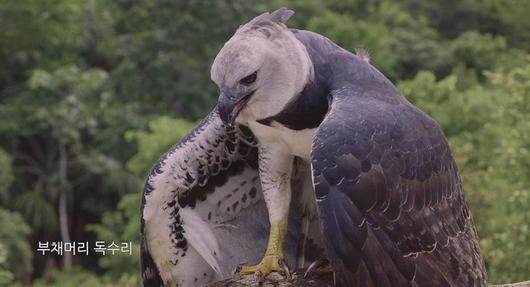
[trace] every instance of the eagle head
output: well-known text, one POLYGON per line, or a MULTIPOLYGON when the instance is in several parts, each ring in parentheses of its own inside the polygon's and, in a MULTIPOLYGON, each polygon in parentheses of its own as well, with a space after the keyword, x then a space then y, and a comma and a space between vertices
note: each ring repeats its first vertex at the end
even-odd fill
POLYGON ((295 13, 285 8, 281 8, 271 13, 264 13, 239 28, 233 36, 223 47, 214 60, 211 71, 211 78, 219 87, 218 111, 223 122, 231 125, 236 121, 243 124, 249 121, 264 118, 280 112, 287 103, 303 90, 313 73, 313 67, 306 48, 284 24, 295 13))

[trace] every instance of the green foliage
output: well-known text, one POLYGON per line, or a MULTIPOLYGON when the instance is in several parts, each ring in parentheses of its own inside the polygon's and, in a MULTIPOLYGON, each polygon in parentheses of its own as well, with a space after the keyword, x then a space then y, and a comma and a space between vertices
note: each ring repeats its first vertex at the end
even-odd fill
POLYGON ((2 149, 0 149, 0 203, 6 194, 8 189, 11 184, 13 180, 12 161, 11 157, 2 149))
POLYGON ((399 87, 402 92, 407 95, 410 101, 435 118, 441 126, 448 137, 454 136, 466 131, 473 131, 481 127, 496 108, 496 103, 492 101, 493 94, 487 93, 482 86, 474 86, 467 90, 459 90, 457 86, 460 79, 453 74, 437 82, 433 72, 423 71, 418 73, 413 80, 399 83, 399 87))
POLYGON ((131 141, 135 141, 138 146, 138 153, 131 158, 127 163, 127 168, 131 171, 138 174, 146 174, 157 159, 169 149, 173 145, 179 141, 196 126, 196 123, 191 122, 181 119, 176 119, 168 117, 159 117, 149 122, 148 126, 149 130, 134 130, 126 133, 126 138, 131 141))
MULTIPOLYGON (((100 69, 91 69, 83 70, 73 64, 48 71, 41 69, 34 69, 26 85, 27 89, 19 95, 5 98, 0 107, 3 112, 0 116, 0 130, 9 140, 14 151, 14 155, 18 160, 14 167, 17 177, 10 200, 14 206, 37 231, 47 230, 54 231, 58 228, 56 207, 58 195, 66 191, 70 201, 78 200, 78 204, 86 212, 101 213, 102 202, 99 197, 87 196, 84 190, 96 191, 91 195, 115 193, 121 194, 136 187, 135 182, 122 168, 121 163, 102 153, 99 143, 108 131, 117 132, 121 127, 115 126, 122 121, 111 122, 113 112, 108 112, 112 103, 112 94, 100 91, 107 77, 107 73, 100 69), (60 165, 61 159, 61 146, 65 147, 62 158, 67 164, 66 180, 62 180, 60 165)), ((116 204, 110 201, 109 205, 116 204)))
MULTIPOLYGON (((89 106, 92 102, 85 99, 95 96, 91 93, 100 86, 106 77, 106 73, 100 70, 95 70, 81 71, 77 66, 66 66, 58 69, 51 73, 38 69, 34 70, 28 84, 31 90, 35 92, 31 95, 33 99, 46 99, 55 98, 56 102, 50 108, 50 105, 43 105, 38 102, 34 103, 35 107, 32 111, 33 117, 27 117, 32 120, 29 124, 34 124, 44 130, 50 130, 51 134, 58 142, 70 145, 77 149, 79 147, 82 133, 93 134, 97 124, 96 114, 93 114, 89 106)), ((105 101, 103 93, 100 101, 105 101)))
POLYGON ((469 31, 464 33, 452 42, 452 47, 455 60, 465 63, 467 67, 474 68, 480 71, 493 68, 499 56, 507 47, 506 40, 501 36, 493 37, 489 34, 482 35, 476 31, 469 31))
MULTIPOLYGON (((489 157, 484 157, 488 162, 480 166, 487 171, 490 177, 484 182, 476 189, 485 192, 489 190, 492 194, 488 196, 493 207, 487 215, 489 220, 480 221, 478 226, 484 228, 489 236, 483 238, 482 243, 488 262, 491 263, 490 276, 498 282, 505 282, 512 280, 521 281, 530 277, 530 251, 527 246, 530 241, 530 232, 528 223, 530 222, 530 175, 530 55, 524 66, 508 71, 502 70, 486 74, 493 84, 493 88, 502 99, 498 112, 492 120, 494 124, 486 125, 483 134, 470 141, 475 143, 477 150, 484 152, 489 151, 489 157), (494 144, 490 150, 485 143, 494 144), (492 182, 491 187, 487 186, 488 181, 492 182)), ((476 178, 473 174, 469 178, 476 178)))
POLYGON ((26 274, 32 271, 32 258, 33 252, 26 238, 28 237, 31 231, 30 227, 27 225, 19 214, 0 208, 0 231, 0 287, 2 280, 6 281, 12 276, 17 278, 21 278, 26 274))
POLYGON ((82 35, 78 25, 71 25, 79 20, 80 12, 80 6, 77 2, 69 1, 49 1, 31 0, 27 1, 7 0, 2 2, 0 12, 0 48, 0 62, 3 66, 0 70, 0 90, 9 94, 18 92, 17 86, 24 83, 32 68, 36 65, 52 67, 59 63, 76 62, 78 58, 78 49, 80 48, 82 35))
POLYGON ((13 273, 9 270, 9 267, 7 263, 7 257, 8 253, 6 247, 2 244, 4 243, 0 242, 0 286, 8 286, 8 284, 13 283, 14 277, 13 273))
POLYGON ((52 271, 44 278, 35 281, 31 286, 38 287, 50 286, 79 287, 90 287, 105 286, 102 281, 98 276, 91 272, 76 267, 66 272, 61 272, 57 270, 52 271))
MULTIPOLYGON (((56 269, 50 271, 46 277, 37 280, 33 282, 32 287, 39 287, 53 286, 62 287, 141 287, 142 285, 139 279, 139 276, 133 275, 126 273, 121 276, 116 280, 110 280, 106 278, 103 278, 94 273, 79 267, 75 267, 68 271, 60 271, 56 269)), ((16 285, 16 287, 21 287, 24 285, 16 285)))
POLYGON ((107 243, 114 242, 119 245, 122 242, 132 242, 133 246, 132 255, 125 253, 119 253, 115 255, 110 255, 102 256, 99 260, 99 266, 107 271, 105 275, 115 280, 117 280, 126 274, 139 279, 139 273, 137 272, 140 262, 140 246, 139 242, 140 226, 140 207, 139 203, 141 198, 141 193, 126 194, 120 201, 115 211, 105 213, 102 217, 101 223, 88 225, 86 230, 96 233, 98 240, 106 241, 107 243))
MULTIPOLYGON (((0 206, 0 286, 6 286, 11 283, 16 278, 21 278, 26 274, 32 271, 32 251, 27 239, 31 231, 31 229, 18 213, 9 211, 0 206)), ((4 150, 0 149, 0 203, 6 196, 6 194, 13 180, 12 159, 4 150)))

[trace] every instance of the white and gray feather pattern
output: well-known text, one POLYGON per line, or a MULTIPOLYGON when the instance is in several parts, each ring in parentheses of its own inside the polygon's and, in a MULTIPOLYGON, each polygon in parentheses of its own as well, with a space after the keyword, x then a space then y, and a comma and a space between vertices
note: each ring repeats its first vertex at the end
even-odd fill
MULTIPOLYGON (((178 144, 171 148, 153 167, 145 186, 142 208, 142 275, 145 286, 196 286, 229 277, 233 269, 242 262, 257 262, 265 249, 269 226, 265 205, 262 199, 262 194, 257 167, 257 152, 255 140, 252 134, 247 128, 240 126, 235 127, 225 126, 219 118, 218 112, 215 108, 202 123, 178 144)), ((287 244, 288 248, 289 260, 294 267, 297 234, 291 233, 287 244)), ((291 216, 292 225, 297 226, 301 214, 295 211, 291 216)))

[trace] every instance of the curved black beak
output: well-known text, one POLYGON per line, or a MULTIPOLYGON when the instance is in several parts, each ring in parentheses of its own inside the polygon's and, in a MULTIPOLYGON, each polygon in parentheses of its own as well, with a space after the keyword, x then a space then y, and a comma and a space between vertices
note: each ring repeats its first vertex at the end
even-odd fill
POLYGON ((234 124, 235 120, 250 98, 254 91, 251 92, 242 96, 235 96, 230 93, 227 89, 222 89, 219 97, 218 104, 218 109, 221 120, 226 124, 230 125, 234 124))

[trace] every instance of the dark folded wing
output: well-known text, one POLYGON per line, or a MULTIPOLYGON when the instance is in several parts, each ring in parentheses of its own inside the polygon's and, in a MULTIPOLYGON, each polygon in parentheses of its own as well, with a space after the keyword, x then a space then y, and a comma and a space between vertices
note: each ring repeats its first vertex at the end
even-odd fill
POLYGON ((344 89, 333 94, 330 110, 320 127, 313 142, 312 165, 315 188, 327 250, 336 272, 336 281, 339 286, 485 286, 485 273, 476 235, 465 200, 457 168, 450 152, 448 144, 440 128, 432 119, 397 95, 395 100, 383 102, 379 96, 370 97, 370 93, 380 93, 391 92, 384 89, 369 91, 359 97, 344 89))

